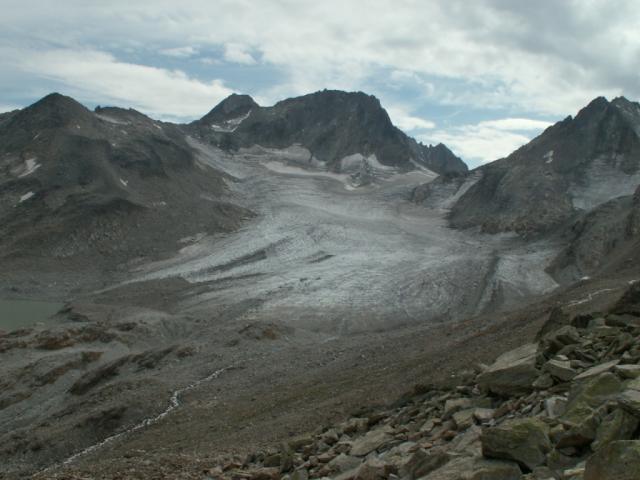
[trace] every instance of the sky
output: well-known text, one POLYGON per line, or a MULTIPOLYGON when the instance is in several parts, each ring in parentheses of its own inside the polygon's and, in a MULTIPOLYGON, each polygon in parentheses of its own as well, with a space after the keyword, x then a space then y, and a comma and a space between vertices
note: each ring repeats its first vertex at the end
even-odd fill
POLYGON ((636 0, 527 0, 422 1, 280 0, 189 0, 173 1, 0 0, 0 112, 21 108, 54 91, 69 95, 91 108, 101 104, 134 108, 158 119, 182 122, 200 118, 230 93, 247 93, 262 105, 327 88, 365 92, 377 96, 397 126, 424 144, 444 143, 472 167, 505 156, 559 120, 574 114, 596 96, 640 98, 640 7, 636 0))

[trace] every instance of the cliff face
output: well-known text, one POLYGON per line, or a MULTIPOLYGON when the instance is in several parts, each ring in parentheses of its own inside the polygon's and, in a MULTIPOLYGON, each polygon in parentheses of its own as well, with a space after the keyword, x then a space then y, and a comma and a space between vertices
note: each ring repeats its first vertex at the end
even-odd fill
POLYGON ((483 166, 473 171, 481 177, 452 207, 450 217, 452 226, 459 228, 477 227, 486 232, 514 231, 524 236, 544 233, 566 225, 577 213, 587 211, 618 196, 632 194, 640 181, 640 106, 621 97, 610 102, 599 97, 578 113, 574 119, 570 117, 549 128, 534 140, 505 158, 483 166))
POLYGON ((225 100, 199 121, 192 123, 190 128, 217 146, 228 149, 260 145, 264 147, 283 148, 298 144, 307 148, 316 159, 326 163, 329 169, 340 172, 342 159, 351 155, 360 154, 366 157, 374 154, 377 160, 384 165, 410 170, 415 168, 415 162, 438 173, 456 172, 463 173, 467 171, 467 166, 444 145, 430 146, 421 145, 395 127, 386 112, 375 97, 360 92, 354 93, 327 90, 282 101, 271 107, 260 107, 248 96, 233 95, 225 100))

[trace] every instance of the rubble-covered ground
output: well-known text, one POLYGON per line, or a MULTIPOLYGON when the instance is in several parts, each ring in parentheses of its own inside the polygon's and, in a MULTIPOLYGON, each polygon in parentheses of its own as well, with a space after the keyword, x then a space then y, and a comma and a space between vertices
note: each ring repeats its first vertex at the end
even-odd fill
MULTIPOLYGON (((348 416, 356 406, 391 402, 417 380, 444 378, 457 368, 490 358, 530 336, 549 307, 556 284, 543 270, 558 249, 552 242, 526 243, 510 235, 488 235, 448 229, 442 211, 432 211, 410 202, 412 188, 434 177, 427 169, 408 172, 377 168, 373 159, 358 158, 351 169, 337 174, 304 163, 310 155, 299 147, 276 151, 256 148, 230 155, 192 141, 201 162, 224 172, 231 191, 224 200, 255 212, 237 231, 215 235, 185 235, 175 256, 152 263, 130 263, 114 284, 75 297, 54 324, 5 333, 0 338, 0 461, 8 479, 41 471, 45 478, 67 468, 84 468, 115 478, 132 462, 174 462, 179 472, 186 457, 188 466, 221 452, 239 452, 314 429, 319 423, 348 416), (506 313, 536 299, 541 307, 506 313)), ((579 285, 563 301, 567 302, 600 287, 616 294, 627 280, 610 278, 599 285, 579 285)))
POLYGON ((365 410, 338 423, 316 428, 312 433, 294 437, 242 456, 231 455, 205 459, 189 457, 163 462, 140 451, 132 451, 118 477, 102 470, 72 469, 51 478, 80 479, 107 478, 187 478, 200 479, 302 480, 317 478, 348 480, 390 479, 457 480, 637 480, 640 476, 640 283, 635 282, 618 302, 605 312, 573 313, 561 307, 555 308, 538 333, 537 340, 502 354, 489 365, 477 364, 458 372, 457 380, 449 387, 422 384, 387 408, 365 410))

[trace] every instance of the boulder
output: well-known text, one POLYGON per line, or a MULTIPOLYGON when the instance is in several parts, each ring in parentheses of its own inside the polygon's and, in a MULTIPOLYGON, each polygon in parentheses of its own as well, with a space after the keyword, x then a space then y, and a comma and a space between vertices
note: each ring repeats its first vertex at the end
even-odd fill
POLYGON ((373 457, 368 459, 360 465, 355 475, 354 480, 386 480, 392 472, 394 474, 395 468, 391 465, 375 457, 373 457))
POLYGON ((640 418, 640 390, 628 388, 618 398, 619 405, 625 410, 634 415, 640 418))
POLYGON ((544 403, 545 407, 545 411, 548 417, 553 419, 559 417, 565 412, 567 403, 567 399, 563 397, 559 396, 554 396, 546 399, 544 403))
POLYGON ((529 392, 532 388, 532 385, 538 377, 540 373, 536 367, 537 344, 526 344, 514 350, 507 352, 499 357, 488 369, 477 377, 477 382, 481 388, 499 395, 516 395, 529 392))
POLYGON ((497 460, 490 460, 479 457, 459 457, 452 460, 442 467, 422 478, 422 480, 521 480, 522 476, 521 470, 516 463, 497 460))
POLYGON ((570 361, 563 361, 551 359, 543 367, 544 371, 548 372, 551 376, 563 382, 569 381, 576 376, 578 372, 573 369, 571 365, 570 361))
POLYGON ((390 429, 386 427, 375 429, 376 430, 371 430, 361 437, 354 440, 352 446, 350 453, 351 455, 360 457, 365 456, 393 440, 393 437, 390 433, 390 429))
POLYGON ((616 441, 610 443, 599 450, 587 460, 584 476, 584 480, 638 480, 640 477, 640 440, 616 441))
POLYGON ((596 451, 614 441, 623 440, 629 440, 633 438, 633 434, 637 429, 640 423, 638 418, 621 409, 616 409, 605 418, 598 428, 596 433, 596 437, 594 441, 591 445, 592 450, 596 451))
POLYGON ((544 464, 546 455, 551 449, 551 443, 548 436, 549 428, 544 422, 536 418, 510 419, 498 426, 486 429, 481 436, 482 450, 484 457, 514 461, 529 470, 544 464))
POLYGON ((450 458, 449 454, 441 450, 434 449, 428 452, 424 449, 420 449, 413 454, 408 461, 404 464, 400 470, 400 473, 403 478, 408 478, 411 480, 423 477, 428 474, 439 468, 448 462, 450 458))
POLYGON ((617 376, 611 373, 604 373, 587 381, 575 384, 570 393, 566 410, 561 419, 564 423, 570 426, 579 426, 598 408, 608 401, 616 398, 621 392, 623 387, 622 383, 617 376))
POLYGON ((634 379, 640 377, 640 365, 628 364, 630 365, 615 365, 614 371, 620 376, 625 379, 634 379))
POLYGON ((328 465, 332 472, 340 473, 355 469, 361 464, 362 460, 356 457, 344 454, 340 454, 335 458, 328 463, 328 465))
POLYGON ((456 398, 452 399, 446 400, 444 407, 443 418, 446 419, 451 418, 452 415, 458 411, 471 408, 474 404, 470 398, 456 398))
POLYGON ((617 359, 611 361, 600 364, 590 368, 589 369, 574 377, 574 381, 581 381, 601 374, 613 370, 621 361, 617 359))
POLYGON ((475 424, 474 418, 475 410, 473 407, 468 409, 462 410, 455 413, 452 418, 456 426, 457 430, 465 430, 475 424))

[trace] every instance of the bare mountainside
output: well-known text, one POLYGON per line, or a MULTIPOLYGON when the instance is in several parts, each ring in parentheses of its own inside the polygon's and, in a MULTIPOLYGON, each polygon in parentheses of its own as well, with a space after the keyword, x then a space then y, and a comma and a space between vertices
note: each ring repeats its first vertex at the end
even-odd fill
MULTIPOLYGON (((261 109, 245 96, 232 96, 199 121, 189 125, 162 124, 133 111, 101 107, 92 113, 69 98, 53 95, 24 110, 0 117, 3 219, 3 291, 11 297, 49 298, 68 301, 52 322, 0 334, 0 461, 9 479, 37 472, 45 479, 78 465, 104 468, 105 477, 121 475, 127 452, 153 450, 149 458, 205 454, 214 450, 243 451, 347 414, 357 406, 395 398, 420 375, 444 379, 452 368, 490 357, 534 334, 553 306, 585 298, 589 305, 620 293, 638 270, 597 271, 592 280, 572 283, 576 273, 555 274, 559 255, 572 265, 583 232, 598 232, 599 209, 614 208, 627 222, 625 246, 632 245, 637 231, 637 198, 620 199, 618 209, 604 203, 617 195, 585 193, 593 202, 584 209, 583 228, 551 230, 533 237, 506 230, 450 229, 449 216, 483 179, 484 169, 467 174, 457 158, 431 163, 414 153, 417 144, 393 127, 391 136, 369 140, 370 126, 387 126, 388 118, 375 99, 359 93, 321 92, 261 109), (427 206, 414 202, 420 191, 427 206)), ((622 180, 634 183, 634 169, 619 169, 622 180)), ((595 177, 589 184, 594 191, 610 190, 595 177)), ((620 251, 615 245, 602 254, 610 259, 620 251)), ((515 172, 525 163, 513 160, 515 172)), ((508 170, 510 159, 497 163, 508 170)), ((583 218, 572 210, 570 220, 583 218)))

